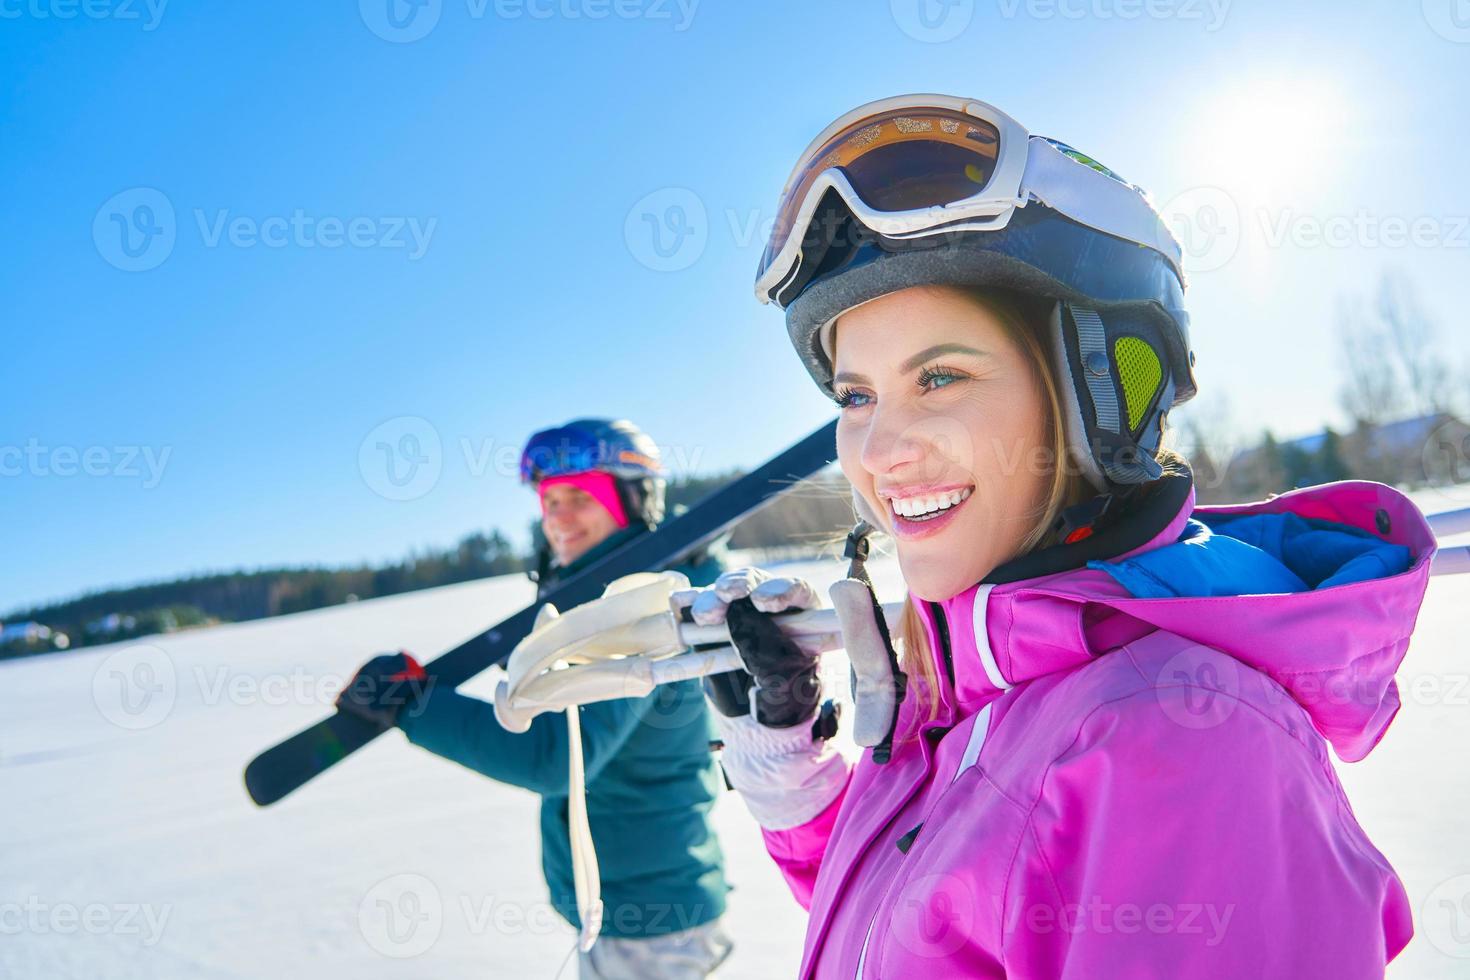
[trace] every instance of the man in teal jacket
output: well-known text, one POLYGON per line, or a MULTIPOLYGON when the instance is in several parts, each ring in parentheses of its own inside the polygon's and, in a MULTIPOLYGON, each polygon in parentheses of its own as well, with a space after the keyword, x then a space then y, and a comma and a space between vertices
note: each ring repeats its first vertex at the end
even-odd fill
MULTIPOLYGON (((598 860, 604 909, 600 938, 579 964, 583 979, 704 977, 727 957, 732 944, 719 925, 727 893, 722 853, 707 816, 721 784, 709 745, 713 734, 699 681, 692 680, 661 686, 646 697, 592 703, 580 708, 588 818, 598 860)), ((399 726, 413 743, 499 781, 541 794, 542 866, 555 909, 579 929, 569 838, 569 749, 567 724, 559 712, 539 715, 524 734, 501 728, 490 703, 446 689, 426 690, 404 703, 403 684, 423 677, 422 668, 406 652, 377 657, 361 669, 339 704, 399 726)), ((521 479, 534 486, 541 501, 544 540, 537 576, 540 594, 658 523, 662 517, 664 484, 653 442, 629 422, 581 419, 534 435, 522 455, 521 479)), ((723 568, 707 553, 678 568, 695 585, 710 585, 723 568)))

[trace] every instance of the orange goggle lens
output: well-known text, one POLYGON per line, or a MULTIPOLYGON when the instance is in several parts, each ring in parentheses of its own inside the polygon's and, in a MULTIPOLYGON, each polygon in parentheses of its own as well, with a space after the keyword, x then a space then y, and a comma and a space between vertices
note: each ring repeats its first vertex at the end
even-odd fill
POLYGON ((1002 144, 998 128, 978 118, 947 109, 896 109, 860 120, 828 140, 794 176, 781 203, 763 267, 782 248, 792 229, 806 196, 819 175, 831 167, 840 168, 862 201, 876 211, 900 212, 950 204, 983 193, 993 177, 1002 144))

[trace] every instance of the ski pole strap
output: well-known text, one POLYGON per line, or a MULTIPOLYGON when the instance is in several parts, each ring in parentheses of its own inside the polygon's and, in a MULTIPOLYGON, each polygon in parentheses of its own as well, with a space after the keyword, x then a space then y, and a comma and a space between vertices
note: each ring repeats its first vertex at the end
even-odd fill
POLYGON ((890 760, 900 707, 905 698, 908 678, 900 667, 886 619, 866 568, 866 562, 870 554, 870 536, 874 529, 867 521, 859 520, 848 534, 843 555, 849 560, 848 577, 861 583, 866 589, 872 604, 874 621, 882 641, 889 662, 894 690, 894 705, 886 733, 882 739, 873 749, 873 759, 876 764, 885 764, 890 760))

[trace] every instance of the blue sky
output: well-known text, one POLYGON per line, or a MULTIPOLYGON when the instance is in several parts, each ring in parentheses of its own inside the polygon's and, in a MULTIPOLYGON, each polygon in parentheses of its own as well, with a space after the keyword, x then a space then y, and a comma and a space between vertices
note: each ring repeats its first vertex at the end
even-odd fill
POLYGON ((1460 0, 1374 5, 1163 0, 801 0, 454 0, 223 4, 117 0, 0 0, 0 193, 9 231, 0 241, 5 381, 0 387, 0 512, 6 516, 0 611, 93 588, 221 568, 384 560, 494 524, 521 535, 536 507, 514 478, 514 450, 531 430, 581 414, 628 416, 647 428, 681 470, 753 465, 831 416, 786 344, 780 315, 751 298, 761 227, 798 152, 832 118, 859 103, 908 90, 974 95, 1099 158, 1199 225, 1191 298, 1202 388, 1226 394, 1237 426, 1294 435, 1338 418, 1333 320, 1342 298, 1363 294, 1386 268, 1406 272, 1461 367, 1469 346, 1457 314, 1470 251, 1463 94, 1470 89, 1470 9, 1460 0))

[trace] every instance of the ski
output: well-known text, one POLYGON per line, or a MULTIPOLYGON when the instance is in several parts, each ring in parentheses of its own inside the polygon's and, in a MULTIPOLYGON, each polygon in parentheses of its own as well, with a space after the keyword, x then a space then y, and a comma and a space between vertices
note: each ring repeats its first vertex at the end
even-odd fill
MULTIPOLYGON (((564 610, 599 597, 609 583, 630 573, 670 568, 788 490, 796 481, 811 477, 835 459, 835 419, 745 476, 708 495, 687 511, 647 534, 641 535, 566 581, 528 607, 424 665, 432 684, 453 688, 508 658, 517 643, 530 632, 538 609, 547 601, 564 610)), ((245 768, 244 781, 251 799, 260 807, 273 804, 376 738, 383 730, 358 716, 338 712, 257 755, 245 768)))

